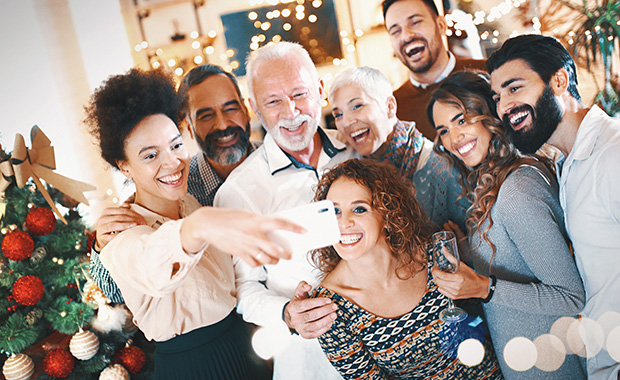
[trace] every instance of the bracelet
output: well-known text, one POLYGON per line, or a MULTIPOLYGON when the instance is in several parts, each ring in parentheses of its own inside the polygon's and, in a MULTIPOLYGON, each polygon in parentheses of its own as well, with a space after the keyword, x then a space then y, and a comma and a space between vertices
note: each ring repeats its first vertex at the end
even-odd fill
POLYGON ((497 281, 497 280, 496 276, 492 275, 488 276, 490 278, 488 290, 488 296, 480 301, 483 303, 488 303, 491 299, 494 293, 496 287, 497 281))

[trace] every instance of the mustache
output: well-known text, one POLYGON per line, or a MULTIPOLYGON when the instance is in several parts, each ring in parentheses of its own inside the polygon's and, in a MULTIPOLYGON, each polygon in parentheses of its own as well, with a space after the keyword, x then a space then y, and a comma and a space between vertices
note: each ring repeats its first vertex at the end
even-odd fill
POLYGON ((280 119, 278 122, 277 127, 280 128, 284 128, 295 127, 300 125, 305 121, 311 121, 312 119, 313 118, 308 115, 302 114, 300 114, 291 119, 280 119))
POLYGON ((426 45, 427 44, 427 40, 425 38, 421 37, 414 37, 409 40, 402 43, 401 42, 401 46, 400 46, 403 53, 404 53, 404 48, 409 44, 415 42, 421 42, 426 45))
POLYGON ((247 135, 247 131, 240 127, 236 126, 230 126, 223 130, 218 130, 211 133, 206 136, 206 140, 210 140, 217 139, 229 136, 234 134, 237 133, 243 136, 247 135))

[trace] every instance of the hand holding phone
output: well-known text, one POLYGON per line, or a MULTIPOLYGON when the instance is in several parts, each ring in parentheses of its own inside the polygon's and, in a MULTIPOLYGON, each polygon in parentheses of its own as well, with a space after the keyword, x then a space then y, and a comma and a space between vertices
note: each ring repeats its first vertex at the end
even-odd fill
POLYGON ((282 230, 276 230, 268 234, 271 240, 292 252, 303 251, 308 251, 335 244, 340 240, 340 233, 333 203, 328 200, 323 200, 275 213, 274 216, 291 221, 303 227, 308 231, 304 235, 282 230))

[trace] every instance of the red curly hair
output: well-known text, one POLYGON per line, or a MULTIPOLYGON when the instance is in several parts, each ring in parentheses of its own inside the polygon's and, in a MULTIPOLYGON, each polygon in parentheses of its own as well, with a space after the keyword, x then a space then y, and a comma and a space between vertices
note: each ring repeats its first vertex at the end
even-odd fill
MULTIPOLYGON (((396 275, 402 279, 407 279, 424 268, 427 260, 424 247, 432 234, 432 224, 423 213, 415 197, 415 189, 408 180, 401 175, 392 165, 375 161, 370 159, 351 159, 340 164, 324 174, 318 184, 314 201, 325 200, 331 186, 338 178, 345 178, 350 179, 369 190, 371 194, 371 207, 382 217, 384 224, 384 233, 392 254, 397 258, 396 275)), ((325 276, 334 269, 341 259, 332 245, 312 252, 312 259, 314 264, 325 276)))

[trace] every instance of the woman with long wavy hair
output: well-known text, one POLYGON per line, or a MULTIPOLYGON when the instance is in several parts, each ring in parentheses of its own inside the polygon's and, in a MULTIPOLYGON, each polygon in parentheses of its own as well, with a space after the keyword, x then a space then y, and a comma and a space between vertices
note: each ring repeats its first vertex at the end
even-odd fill
POLYGON ((574 261, 564 227, 562 210, 558 198, 558 184, 547 160, 541 156, 528 156, 520 154, 508 140, 500 120, 496 118, 488 76, 471 72, 462 72, 449 76, 433 94, 427 110, 428 118, 437 131, 434 150, 448 157, 461 172, 465 188, 473 202, 467 220, 470 247, 469 256, 475 270, 462 263, 457 273, 433 272, 440 291, 450 298, 456 299, 477 297, 482 299, 484 311, 503 374, 506 379, 579 379, 585 377, 579 358, 575 355, 563 355, 569 350, 551 344, 553 338, 546 339, 543 335, 550 333, 552 325, 562 316, 575 316, 584 306, 585 292, 574 261), (529 369, 516 371, 505 358, 518 353, 512 352, 508 343, 515 337, 526 337, 538 345, 536 365, 529 369))
POLYGON ((329 298, 338 306, 338 315, 330 330, 319 337, 319 343, 330 361, 345 379, 502 379, 492 348, 488 345, 484 359, 477 365, 467 366, 457 359, 456 349, 464 337, 472 337, 486 343, 481 326, 473 327, 466 321, 451 325, 440 320, 439 313, 448 306, 448 299, 438 291, 431 273, 432 261, 429 257, 431 229, 416 200, 412 186, 392 165, 368 159, 346 161, 324 174, 318 185, 315 200, 329 199, 334 203, 341 235, 340 243, 313 252, 313 260, 325 278, 315 290, 314 295, 329 298))

